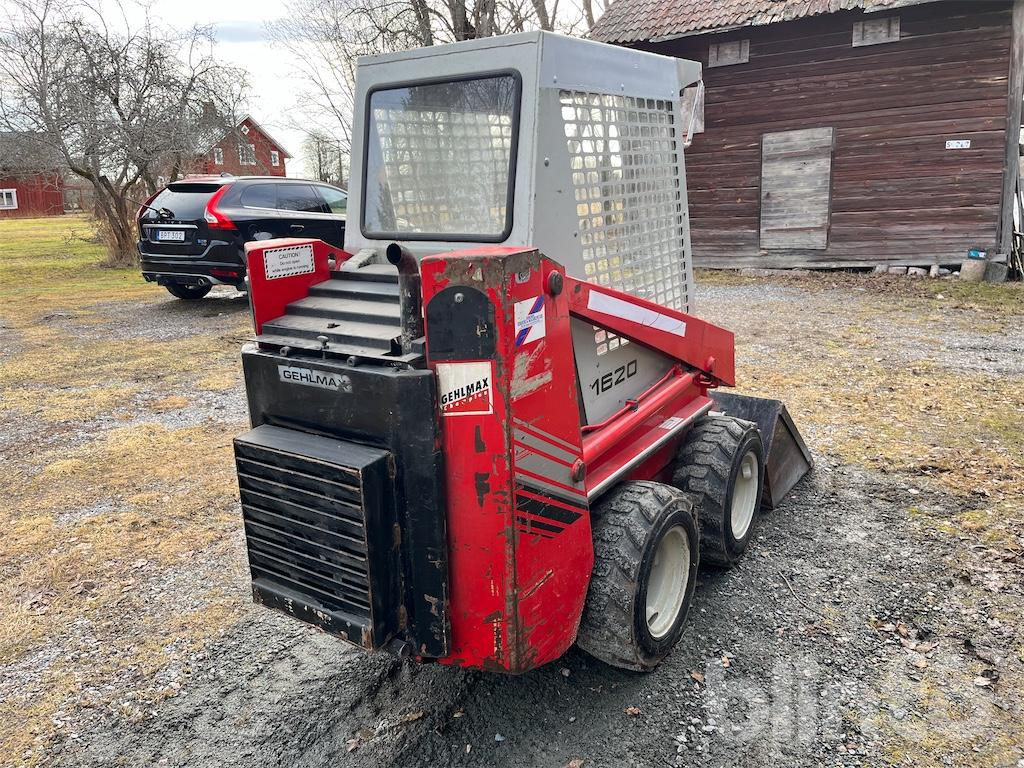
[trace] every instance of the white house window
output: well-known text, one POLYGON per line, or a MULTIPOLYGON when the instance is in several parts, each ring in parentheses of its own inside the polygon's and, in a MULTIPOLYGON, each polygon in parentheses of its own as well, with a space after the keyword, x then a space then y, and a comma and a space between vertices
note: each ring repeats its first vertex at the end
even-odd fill
POLYGON ((749 62, 749 39, 744 39, 728 42, 714 43, 709 46, 708 63, 708 68, 745 63, 749 62))
POLYGON ((0 210, 9 210, 18 208, 17 191, 16 189, 0 189, 0 210))
POLYGON ((272 166, 279 166, 280 162, 280 155, 278 151, 272 150, 270 152, 270 160, 272 166))
POLYGON ((856 47, 895 42, 900 41, 900 16, 892 16, 892 17, 874 18, 863 21, 853 23, 852 47, 856 47))
POLYGON ((224 155, 222 147, 215 147, 213 150, 213 157, 215 165, 224 165, 224 155))
POLYGON ((238 147, 239 163, 242 165, 256 165, 256 159, 255 146, 252 144, 239 144, 238 147))
POLYGON ((248 126, 243 124, 240 128, 241 133, 247 135, 249 132, 249 128, 248 126))

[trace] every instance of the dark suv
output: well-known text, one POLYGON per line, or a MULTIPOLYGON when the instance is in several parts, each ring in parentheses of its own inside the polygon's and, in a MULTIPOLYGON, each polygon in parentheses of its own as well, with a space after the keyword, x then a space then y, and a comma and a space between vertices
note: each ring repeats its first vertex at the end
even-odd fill
POLYGON ((164 286, 174 296, 183 299, 199 299, 206 295, 214 284, 228 284, 244 291, 246 271, 243 246, 245 242, 281 237, 314 237, 340 248, 343 244, 346 220, 347 193, 339 188, 316 182, 276 177, 201 176, 173 182, 148 200, 139 210, 139 248, 143 277, 164 286))

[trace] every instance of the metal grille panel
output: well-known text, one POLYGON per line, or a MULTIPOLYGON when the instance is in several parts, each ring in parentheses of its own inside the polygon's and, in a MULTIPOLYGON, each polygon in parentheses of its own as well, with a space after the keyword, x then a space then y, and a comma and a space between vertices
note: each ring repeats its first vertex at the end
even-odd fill
POLYGON ((381 538, 390 542, 391 529, 389 510, 383 505, 380 490, 387 478, 387 452, 265 425, 235 440, 235 456, 250 568, 257 601, 279 609, 370 648, 384 639, 389 621, 386 609, 393 599, 386 557, 377 563, 374 553, 381 553, 381 538), (300 454, 295 447, 311 449, 300 454))
POLYGON ((248 447, 238 451, 236 459, 250 563, 254 579, 265 578, 298 592, 308 593, 329 608, 368 618, 370 610, 366 535, 360 503, 361 485, 346 478, 326 479, 322 466, 296 457, 285 468, 280 455, 248 447))
POLYGON ((672 101, 560 90, 560 103, 570 162, 580 236, 581 253, 586 279, 680 310, 688 309, 685 201, 681 169, 681 145, 672 101))

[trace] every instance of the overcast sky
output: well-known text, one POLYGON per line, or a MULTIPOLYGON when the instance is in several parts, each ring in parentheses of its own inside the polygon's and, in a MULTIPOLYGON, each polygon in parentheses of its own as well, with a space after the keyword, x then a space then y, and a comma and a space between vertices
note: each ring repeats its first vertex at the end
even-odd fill
MULTIPOLYGON (((303 176, 307 173, 301 154, 303 133, 291 127, 289 117, 296 105, 296 95, 302 88, 300 77, 289 63, 287 51, 270 45, 266 30, 287 13, 282 0, 149 0, 150 13, 158 23, 184 29, 196 24, 213 26, 217 40, 215 55, 224 62, 249 71, 249 110, 254 119, 295 157, 287 163, 288 176, 303 176)), ((136 0, 119 0, 134 26, 144 17, 143 4, 136 0)), ((116 14, 118 0, 98 0, 101 6, 116 14)), ((5 0, 0 0, 0 13, 4 12, 5 0)), ((576 5, 566 0, 565 5, 576 5)))
POLYGON ((300 176, 305 174, 301 156, 302 133, 289 128, 288 115, 295 105, 296 75, 289 66, 286 52, 271 47, 266 35, 266 27, 285 14, 283 3, 278 0, 153 0, 151 10, 154 16, 170 26, 186 27, 197 24, 214 26, 217 39, 216 55, 224 62, 246 69, 250 76, 249 106, 252 117, 296 157, 287 164, 288 176, 300 176))

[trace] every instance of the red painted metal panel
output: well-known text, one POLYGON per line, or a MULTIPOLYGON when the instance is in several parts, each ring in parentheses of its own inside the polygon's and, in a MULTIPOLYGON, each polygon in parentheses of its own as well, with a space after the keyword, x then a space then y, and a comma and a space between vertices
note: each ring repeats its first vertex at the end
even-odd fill
POLYGON ((608 442, 603 451, 592 460, 587 460, 586 484, 589 491, 605 487, 610 479, 615 478, 615 482, 628 479, 658 480, 664 470, 671 465, 680 441, 685 434, 684 425, 711 409, 712 403, 705 390, 689 374, 675 382, 676 386, 663 385, 665 396, 651 403, 657 406, 650 408, 642 418, 631 423, 614 423, 584 439, 584 457, 589 456, 596 448, 595 442, 604 437, 608 442))
POLYGON ((490 372, 490 409, 474 408, 475 413, 442 416, 447 488, 452 636, 452 653, 441 662, 508 672, 522 672, 559 657, 574 641, 592 566, 593 556, 588 505, 582 481, 572 479, 573 467, 582 455, 581 436, 567 294, 552 295, 547 289, 550 274, 562 268, 533 251, 493 246, 430 257, 421 262, 425 304, 446 287, 463 285, 483 292, 495 308, 496 347, 493 361, 433 361, 428 347, 428 365, 437 372, 444 365, 484 364, 490 372))
POLYGON ((328 279, 330 275, 329 258, 334 257, 340 262, 350 257, 348 253, 317 239, 283 238, 245 243, 245 249, 248 267, 250 304, 252 308, 255 333, 260 335, 263 324, 283 315, 288 304, 306 297, 310 287, 328 279), (313 248, 313 271, 278 277, 267 277, 265 251, 307 245, 313 248))
POLYGON ((572 314, 676 359, 705 373, 717 383, 733 386, 735 382, 734 336, 732 332, 685 313, 602 286, 598 286, 573 278, 566 278, 566 291, 569 295, 572 314))

